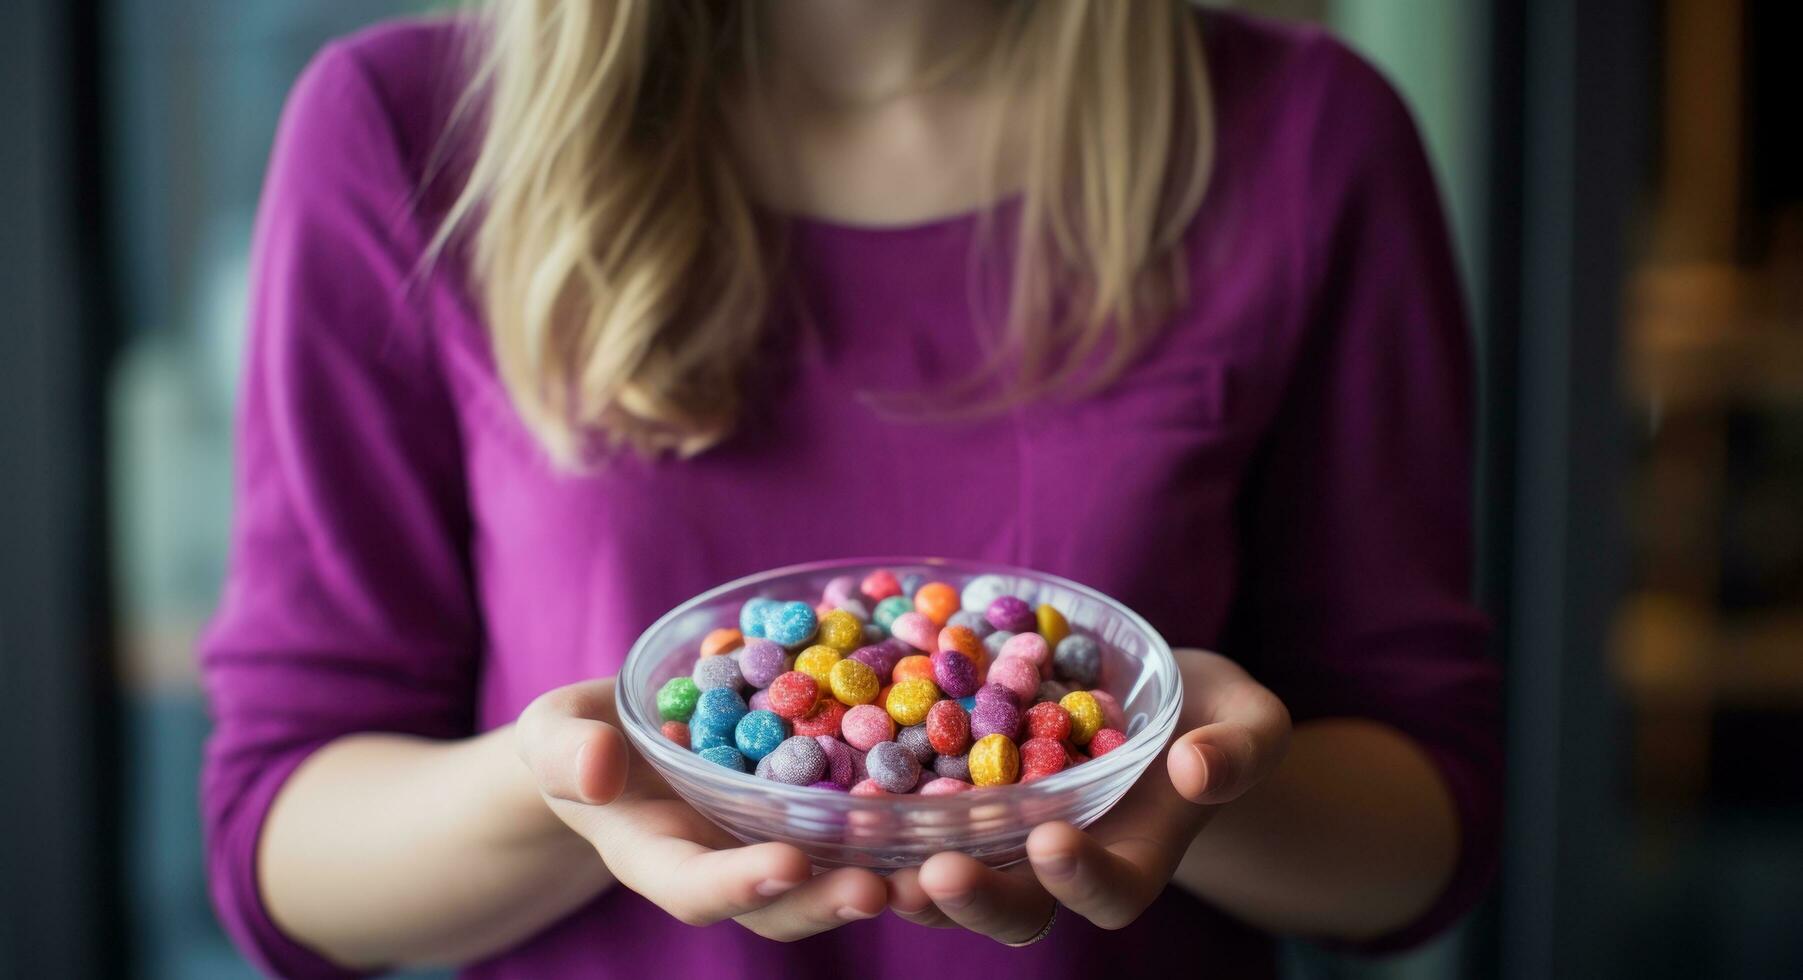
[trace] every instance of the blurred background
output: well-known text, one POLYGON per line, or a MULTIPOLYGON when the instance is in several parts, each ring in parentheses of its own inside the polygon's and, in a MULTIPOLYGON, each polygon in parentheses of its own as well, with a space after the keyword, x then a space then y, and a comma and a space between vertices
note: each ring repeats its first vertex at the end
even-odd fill
MULTIPOLYGON (((1482 379, 1479 578, 1509 680, 1510 816, 1502 878, 1491 900, 1457 932, 1426 949, 1384 962, 1353 961, 1289 943, 1284 964, 1293 977, 1803 977, 1803 332, 1803 150, 1798 123, 1803 6, 1789 0, 1249 0, 1231 5, 1325 25, 1381 66, 1413 107, 1439 172, 1474 310, 1482 379)), ((329 37, 432 6, 411 0, 12 0, 0 5, 0 298, 0 646, 5 803, 0 806, 0 976, 224 978, 254 975, 224 940, 206 903, 195 782, 207 722, 191 653, 219 586, 229 508, 230 439, 249 229, 283 93, 310 55, 329 37)))

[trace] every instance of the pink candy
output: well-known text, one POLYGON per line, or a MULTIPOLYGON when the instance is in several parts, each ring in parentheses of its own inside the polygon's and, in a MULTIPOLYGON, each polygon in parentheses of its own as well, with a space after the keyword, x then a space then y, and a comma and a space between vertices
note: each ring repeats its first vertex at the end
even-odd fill
POLYGON ((1051 658, 1051 650, 1042 637, 1036 633, 1017 633, 1006 641, 999 652, 997 660, 1016 656, 1032 663, 1041 676, 1046 674, 1051 658))
POLYGON ((841 736, 851 747, 865 751, 880 743, 892 740, 895 734, 894 722, 885 709, 874 704, 853 706, 846 713, 840 724, 841 736))
POLYGON ((918 789, 918 794, 922 796, 949 796, 975 789, 973 784, 957 779, 944 777, 940 777, 927 782, 918 789))
POLYGON ((1039 667, 1031 661, 1021 657, 1004 656, 990 666, 987 677, 987 683, 1001 686, 1015 695, 1017 704, 1032 704, 1040 683, 1039 667))
POLYGON ((891 634, 917 650, 929 653, 933 652, 940 629, 927 616, 918 612, 907 612, 896 617, 890 628, 891 634))
POLYGON ((1127 727, 1123 709, 1116 697, 1104 690, 1097 689, 1089 691, 1101 708, 1105 727, 1124 732, 1127 727))

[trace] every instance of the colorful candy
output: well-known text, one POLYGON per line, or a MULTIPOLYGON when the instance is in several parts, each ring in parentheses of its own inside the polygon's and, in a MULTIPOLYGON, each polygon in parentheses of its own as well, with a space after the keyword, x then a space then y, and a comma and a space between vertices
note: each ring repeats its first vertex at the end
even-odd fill
POLYGON ((743 682, 755 688, 765 688, 778 676, 791 668, 788 654, 782 646, 766 639, 753 639, 747 641, 736 657, 743 682))
POLYGON ((1006 736, 1001 734, 989 734, 977 740, 968 756, 972 783, 979 787, 1009 784, 1015 782, 1019 775, 1020 758, 1016 744, 1006 736))
POLYGON ((841 722, 841 730, 844 740, 854 748, 867 751, 882 742, 892 740, 896 730, 894 721, 884 708, 869 704, 852 707, 848 710, 841 722))
POLYGON ((691 677, 698 689, 703 690, 718 688, 727 688, 736 691, 742 686, 743 682, 740 666, 736 659, 730 656, 705 656, 696 663, 691 677))
POLYGON ((896 662, 892 670, 891 683, 914 679, 922 679, 933 680, 934 670, 931 658, 921 654, 912 654, 902 658, 896 662))
POLYGON ((740 772, 749 772, 750 768, 742 754, 735 747, 724 745, 719 745, 700 750, 697 754, 706 761, 740 772))
POLYGON ((919 796, 947 796, 975 789, 972 784, 959 779, 943 777, 938 777, 927 782, 919 788, 919 796))
POLYGON ((1071 715, 1071 741, 1079 745, 1086 745, 1097 731, 1103 727, 1103 717, 1099 702, 1088 691, 1073 691, 1058 702, 1071 715))
POLYGON ((795 669, 780 676, 773 681, 768 689, 771 711, 784 718, 792 720, 801 718, 811 712, 819 698, 820 686, 814 676, 795 669))
POLYGON ((915 678, 898 682, 892 685, 886 707, 891 718, 899 725, 905 727, 923 722, 931 705, 940 699, 940 692, 931 680, 915 678))
POLYGON ((1101 650, 1096 641, 1088 636, 1072 635, 1067 637, 1058 644, 1053 659, 1054 671, 1060 678, 1083 687, 1093 686, 1099 679, 1101 668, 1101 650))
POLYGON ((787 647, 794 648, 807 644, 816 634, 819 620, 813 608, 804 602, 793 601, 778 605, 767 612, 763 624, 764 636, 787 647))
POLYGON ((664 722, 660 728, 660 732, 664 737, 686 749, 690 747, 690 734, 688 725, 684 722, 671 720, 664 722))
POLYGON ((880 602, 888 598, 901 596, 903 591, 895 575, 887 569, 879 569, 868 574, 861 583, 860 591, 874 601, 880 602))
POLYGON ((971 714, 971 736, 979 741, 991 735, 999 735, 1012 740, 1020 733, 1021 712, 1010 702, 999 699, 979 700, 975 709, 971 714))
POLYGON ((792 722, 793 733, 814 736, 840 736, 843 719, 849 709, 844 704, 833 698, 822 698, 810 712, 792 722))
POLYGON ((1119 747, 1127 741, 1127 736, 1121 731, 1114 728, 1105 727, 1096 731, 1088 743, 1089 752, 1092 758, 1100 757, 1119 747))
POLYGON ((951 778, 969 782, 971 778, 971 773, 968 754, 950 755, 938 755, 933 764, 936 775, 947 778, 951 778))
POLYGON ((1036 629, 1037 622, 1034 612, 1023 599, 1010 595, 1003 595, 992 601, 985 611, 985 619, 999 631, 1006 631, 1019 634, 1036 629))
POLYGON ((676 677, 666 682, 659 690, 656 697, 656 706, 661 718, 667 721, 687 721, 695 711, 700 694, 700 690, 694 680, 688 677, 676 677))
POLYGON ((936 703, 930 708, 924 725, 929 743, 937 755, 958 755, 966 752, 971 740, 970 718, 968 713, 957 701, 943 700, 936 703))
POLYGON ((960 596, 961 612, 972 613, 980 618, 994 600, 1011 593, 1007 578, 994 574, 982 574, 974 577, 965 584, 960 596))
POLYGON ((901 595, 892 595, 877 602, 872 614, 872 622, 886 631, 892 631, 893 622, 900 616, 914 610, 912 600, 901 595))
POLYGON ((869 778, 885 791, 892 793, 906 793, 913 789, 919 780, 921 766, 916 756, 905 747, 893 740, 879 743, 871 748, 865 760, 869 778))
POLYGON ((894 637, 907 643, 917 651, 931 652, 936 643, 940 627, 923 613, 916 611, 902 613, 890 624, 890 632, 894 637))
POLYGON ((922 585, 914 595, 915 610, 930 620, 935 627, 944 627, 952 614, 959 610, 961 601, 958 592, 951 585, 941 582, 930 582, 922 585))
POLYGON ((937 753, 931 743, 926 724, 922 723, 901 729, 896 735, 895 742, 910 751, 922 766, 930 765, 937 753))
POLYGON ((792 785, 805 786, 823 779, 828 772, 828 762, 825 752, 814 737, 797 735, 783 740, 767 757, 769 778, 792 785))
POLYGON ((746 759, 755 762, 769 754, 789 736, 788 728, 783 719, 771 710, 750 711, 740 718, 735 728, 735 746, 746 759))
POLYGON ((978 687, 978 667, 971 657, 957 650, 943 649, 933 655, 930 662, 931 676, 938 688, 948 697, 957 698, 974 694, 978 687))
POLYGON ((792 670, 810 675, 824 690, 830 683, 830 676, 833 666, 843 658, 843 653, 835 648, 821 644, 809 646, 796 655, 792 670))
POLYGON ((1029 739, 1020 745, 1021 782, 1030 782, 1062 771, 1069 764, 1070 758, 1062 742, 1052 739, 1035 737, 1029 739))
POLYGON ((846 706, 855 706, 869 703, 874 700, 881 686, 874 668, 861 661, 847 658, 833 663, 829 677, 829 686, 833 697, 846 706))
POLYGON ((1017 704, 1030 704, 1037 692, 1041 679, 1038 667, 1026 658, 1004 656, 991 664, 987 676, 988 686, 999 686, 1011 692, 1017 704))
POLYGON ((743 645, 744 637, 740 630, 729 628, 719 628, 708 633, 703 639, 700 650, 702 658, 714 657, 729 653, 743 645))
POLYGON ((863 622, 849 611, 841 608, 836 608, 820 618, 817 627, 817 638, 819 643, 845 652, 856 648, 863 643, 863 622))
POLYGON ((1061 742, 1070 736, 1071 722, 1070 714, 1059 704, 1048 702, 1041 702, 1033 705, 1026 713, 1025 720, 1027 729, 1031 737, 1039 739, 1049 739, 1055 742, 1061 742))
POLYGON ((773 599, 758 597, 747 600, 741 607, 739 625, 743 638, 765 638, 765 620, 769 613, 779 605, 773 599))

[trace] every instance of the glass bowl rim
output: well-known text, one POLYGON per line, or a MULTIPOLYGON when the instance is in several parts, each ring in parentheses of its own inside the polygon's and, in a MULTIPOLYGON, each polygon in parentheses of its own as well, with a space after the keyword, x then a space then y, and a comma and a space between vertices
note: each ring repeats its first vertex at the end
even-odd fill
POLYGON ((996 562, 926 556, 881 556, 810 561, 766 570, 737 578, 689 598, 666 612, 641 633, 628 652, 616 677, 616 710, 631 743, 656 769, 680 772, 684 779, 725 786, 741 786, 786 803, 815 807, 836 796, 856 801, 861 808, 957 811, 984 803, 1061 797, 1110 780, 1136 765, 1150 765, 1138 759, 1148 740, 1169 740, 1183 701, 1182 676, 1168 642, 1136 611, 1098 590, 1060 576, 996 562), (638 693, 629 691, 629 670, 649 655, 649 641, 675 620, 734 590, 776 579, 856 567, 876 568, 908 565, 978 570, 974 574, 1010 575, 1052 584, 1100 603, 1122 617, 1150 641, 1145 661, 1160 661, 1173 679, 1173 695, 1163 700, 1141 730, 1109 753, 1042 779, 938 797, 905 794, 859 797, 764 779, 714 764, 662 737, 660 720, 654 725, 638 693))

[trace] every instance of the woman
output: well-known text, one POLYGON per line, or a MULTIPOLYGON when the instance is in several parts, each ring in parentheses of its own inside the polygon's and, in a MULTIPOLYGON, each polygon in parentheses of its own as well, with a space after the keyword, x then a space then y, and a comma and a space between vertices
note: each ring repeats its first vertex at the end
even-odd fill
POLYGON ((213 892, 229 929, 258 964, 287 976, 331 976, 408 963, 464 963, 472 976, 829 974, 1072 975, 1172 967, 1269 976, 1272 931, 1386 950, 1430 936, 1475 900, 1492 866, 1498 792, 1497 683, 1468 594, 1469 353, 1435 190, 1405 110, 1375 73, 1324 35, 1160 0, 520 0, 472 20, 387 25, 328 47, 296 86, 277 141, 258 233, 232 565, 202 659, 218 722, 204 782, 213 892), (804 559, 880 553, 938 553, 1022 564, 1086 581, 1138 608, 1184 652, 1184 733, 1119 807, 1086 834, 1058 824, 1034 829, 1026 864, 998 873, 954 853, 886 878, 849 868, 818 875, 787 845, 735 846, 633 760, 613 718, 611 677, 635 634, 673 603, 727 578, 804 559))

